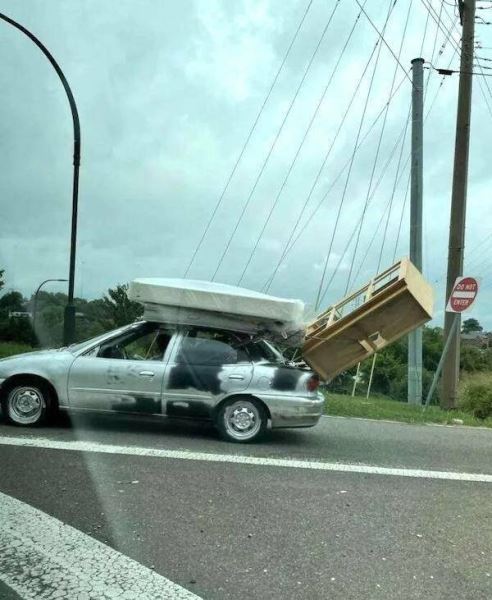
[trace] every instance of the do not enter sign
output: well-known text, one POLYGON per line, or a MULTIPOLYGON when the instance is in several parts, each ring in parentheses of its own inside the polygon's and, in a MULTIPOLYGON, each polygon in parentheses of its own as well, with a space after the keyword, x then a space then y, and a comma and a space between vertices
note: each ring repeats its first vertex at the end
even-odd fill
POLYGON ((453 289, 446 308, 447 312, 461 313, 469 309, 475 300, 478 292, 478 281, 472 277, 458 277, 455 282, 453 289))

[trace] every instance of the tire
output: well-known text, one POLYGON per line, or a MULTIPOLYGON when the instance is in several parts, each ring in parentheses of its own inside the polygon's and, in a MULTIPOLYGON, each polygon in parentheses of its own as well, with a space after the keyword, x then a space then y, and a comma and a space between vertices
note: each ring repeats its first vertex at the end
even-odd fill
POLYGON ((8 389, 5 393, 2 402, 2 408, 4 416, 9 423, 19 426, 36 426, 45 423, 51 410, 53 404, 50 392, 47 386, 37 382, 27 382, 20 382, 8 389))
POLYGON ((268 422, 268 416, 265 407, 258 401, 253 398, 245 397, 236 397, 225 402, 220 408, 217 414, 216 422, 216 426, 222 438, 227 441, 237 443, 247 443, 256 441, 262 437, 266 430, 268 422))

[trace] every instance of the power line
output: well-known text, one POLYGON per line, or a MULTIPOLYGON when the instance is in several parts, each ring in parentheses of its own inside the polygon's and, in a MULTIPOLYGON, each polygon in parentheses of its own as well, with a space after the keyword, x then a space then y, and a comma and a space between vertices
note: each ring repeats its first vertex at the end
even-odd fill
POLYGON ((401 231, 404 215, 405 209, 407 204, 408 194, 410 187, 410 177, 411 173, 409 173, 407 182, 407 186, 405 194, 404 200, 400 217, 399 225, 396 237, 392 263, 395 263, 396 257, 401 231))
POLYGON ((299 155, 301 151, 327 93, 350 41, 361 16, 361 12, 359 12, 350 31, 348 36, 331 73, 328 81, 319 100, 299 145, 271 207, 268 215, 258 236, 245 266, 237 283, 240 284, 244 277, 252 260, 260 242, 278 203, 299 155))
MULTIPOLYGON (((438 21, 436 25, 436 32, 434 38, 433 46, 431 54, 431 60, 433 60, 436 47, 439 30, 441 19, 442 13, 444 6, 443 2, 442 4, 441 2, 440 9, 438 19, 438 21)), ((451 31, 451 29, 450 28, 448 35, 450 35, 451 31)), ((421 53, 422 55, 423 44, 422 42, 422 46, 421 53)), ((428 17, 430 14, 430 12, 428 12, 428 17)))
MULTIPOLYGON (((452 31, 452 26, 448 30, 443 42, 436 57, 435 54, 435 42, 431 57, 431 61, 434 62, 437 58, 443 54, 445 49, 446 45, 450 39, 452 31)), ((432 71, 429 69, 428 73, 425 86, 424 99, 424 106, 426 101, 429 86, 429 82, 432 71)), ((439 29, 439 23, 436 28, 436 34, 435 41, 438 35, 439 29)), ((457 51, 457 47, 453 46, 454 49, 453 54, 453 58, 457 51)), ((449 68, 452 62, 452 58, 449 63, 448 68, 449 68)), ((442 87, 442 81, 440 85, 442 87)), ((428 12, 429 17, 430 12, 428 12)))
MULTIPOLYGON (((478 79, 480 90, 481 92, 485 102, 490 116, 492 117, 492 110, 490 104, 489 106, 489 101, 485 92, 483 88, 482 80, 480 78, 478 79)), ((488 81, 486 80, 484 79, 484 81, 488 81)))
MULTIPOLYGON (((305 208, 305 205, 292 231, 272 274, 262 288, 263 292, 269 290, 278 271, 280 266, 287 256, 297 243, 309 224, 317 213, 345 170, 348 166, 350 159, 348 159, 336 176, 322 198, 311 212, 294 239, 294 236, 305 208)), ((442 76, 440 83, 436 91, 425 116, 424 122, 426 122, 435 105, 437 99, 445 81, 445 76, 442 76)), ((378 114, 364 136, 359 147, 364 143, 375 126, 385 111, 386 104, 378 114)), ((402 211, 393 260, 396 255, 397 246, 401 230, 402 222, 406 201, 401 210, 402 211)), ((450 40, 449 31, 445 30, 445 39, 441 47, 439 54, 443 54, 447 43, 450 40)), ((457 51, 457 46, 453 44, 453 52, 448 65, 450 65, 457 51)), ((398 92, 405 79, 405 76, 400 82, 393 96, 398 92)), ((405 169, 411 156, 409 154, 403 168, 405 169)))
POLYGON ((377 267, 376 271, 378 274, 381 266, 385 242, 387 235, 392 209, 394 198, 399 177, 400 166, 401 164, 408 126, 410 121, 411 109, 411 104, 409 108, 403 139, 398 160, 394 183, 392 190, 390 201, 390 205, 387 218, 385 224, 383 238, 379 254, 377 267))
MULTIPOLYGON (((263 291, 268 291, 270 288, 281 264, 296 244, 315 215, 321 207, 330 193, 346 170, 350 162, 350 156, 333 179, 331 183, 296 235, 297 229, 314 190, 318 182, 333 146, 348 113, 347 109, 333 141, 327 153, 326 154, 309 193, 299 214, 296 222, 285 244, 280 257, 271 275, 262 288, 263 291)), ((367 130, 359 144, 358 149, 364 144, 384 113, 387 103, 385 103, 367 130)), ((377 45, 376 43, 372 54, 366 65, 363 73, 354 91, 349 107, 353 101, 371 61, 377 45)), ((396 95, 407 78, 403 77, 395 90, 391 99, 396 95)))
MULTIPOLYGON (((364 255, 360 263, 355 276, 354 277, 354 282, 357 281, 359 275, 362 269, 370 251, 379 231, 379 228, 386 214, 386 222, 388 222, 391 211, 392 199, 390 198, 387 203, 380 218, 378 225, 374 228, 374 232, 372 237, 367 247, 364 255)), ((379 264, 376 270, 376 275, 379 271, 379 264)), ((382 248, 384 244, 384 239, 381 246, 382 248)))
MULTIPOLYGON (((385 129, 388 114, 389 110, 389 106, 387 106, 383 121, 374 159, 366 197, 362 213, 362 219, 361 219, 357 235, 353 256, 346 283, 345 294, 346 295, 350 285, 353 268, 357 254, 362 230, 368 205, 369 196, 378 160, 385 129)), ((398 62, 402 52, 409 20, 412 3, 410 1, 408 8, 405 24, 398 52, 398 62)), ((395 65, 389 96, 390 98, 395 84, 398 67, 398 64, 395 65)))
POLYGON ((184 273, 185 278, 188 274, 202 245, 214 219, 221 205, 225 195, 241 161, 247 147, 255 130, 260 118, 276 84, 280 74, 283 68, 300 31, 313 2, 313 0, 309 0, 304 12, 300 20, 288 47, 260 108, 233 167, 229 176, 209 219, 202 235, 195 249, 188 265, 184 273))
MULTIPOLYGON (((376 184, 373 189, 370 199, 370 203, 372 202, 377 191, 389 167, 395 156, 396 151, 404 134, 406 126, 401 131, 396 142, 390 151, 386 162, 382 169, 376 184)), ((353 229, 349 239, 329 280, 324 289, 321 297, 320 304, 322 303, 338 271, 353 240, 362 217, 361 216, 353 229)), ((403 169, 404 171, 410 159, 409 155, 403 169)), ((398 177, 398 182, 401 177, 401 173, 398 177)))
MULTIPOLYGON (((384 28, 382 33, 380 32, 361 4, 360 4, 359 0, 354 0, 359 6, 365 16, 373 28, 378 34, 379 37, 388 49, 402 70, 413 86, 413 83, 406 70, 384 37, 384 28)), ((393 9, 397 1, 398 0, 394 0, 391 10, 393 9)))
MULTIPOLYGON (((438 28, 443 32, 445 36, 449 33, 442 22, 442 21, 438 16, 438 14, 432 6, 430 2, 426 2, 426 0, 420 0, 426 9, 428 13, 432 18, 437 25, 438 28)), ((458 46, 456 42, 451 36, 451 41, 452 45, 458 46)), ((456 27, 453 20, 451 28, 456 27)), ((445 14, 449 15, 444 9, 445 14)))
MULTIPOLYGON (((410 172, 408 176, 407 184, 398 227, 392 262, 395 262, 401 232, 404 215, 410 187, 410 172)), ((323 293, 323 300, 334 278, 353 239, 355 232, 355 228, 341 256, 333 274, 323 293)), ((443 77, 424 119, 424 123, 429 116, 444 82, 444 77, 443 77)), ((399 141, 406 136, 406 132, 409 122, 411 106, 410 106, 404 131, 399 136, 397 143, 390 153, 390 160, 399 142, 399 141)), ((409 154, 401 171, 399 173, 399 166, 398 166, 395 177, 395 187, 399 183, 401 176, 405 170, 410 160, 410 154, 409 154)), ((356 280, 360 272, 365 261, 365 257, 359 266, 354 280, 356 280)), ((384 169, 376 186, 376 190, 381 181, 385 171, 384 169)), ((366 257, 370 248, 376 236, 374 236, 365 254, 366 257)), ((452 61, 457 49, 454 49, 451 61, 452 61)), ((402 152, 404 145, 404 139, 403 139, 401 149, 402 152)), ((399 164, 401 163, 401 152, 400 153, 399 164)), ((381 254, 377 271, 381 261, 381 254)), ((386 167, 390 164, 388 160, 386 167)), ((386 209, 382 217, 383 219, 386 209)), ((445 44, 448 38, 445 39, 445 44)))
MULTIPOLYGON (((375 62, 368 89, 361 117, 347 174, 334 225, 330 242, 326 256, 315 303, 315 310, 319 309, 319 304, 329 259, 336 234, 339 221, 343 207, 352 171, 353 165, 357 151, 357 148, 365 118, 368 105, 371 94, 380 56, 382 45, 378 43, 378 49, 375 62)), ((396 2, 396 0, 390 4, 383 28, 382 33, 378 32, 381 40, 383 38, 389 19, 396 2)))
POLYGON ((212 281, 214 281, 226 256, 235 235, 240 225, 259 182, 267 165, 282 131, 307 76, 329 27, 332 21, 334 15, 339 5, 340 0, 337 1, 324 28, 296 90, 272 143, 259 171, 257 177, 249 194, 237 221, 222 253, 212 277, 212 281))
POLYGON ((422 54, 426 38, 428 25, 430 14, 430 12, 428 12, 425 23, 423 36, 420 49, 420 57, 422 54))
MULTIPOLYGON (((489 93, 489 95, 492 99, 492 92, 487 79, 485 77, 482 66, 478 60, 478 64, 480 68, 483 79, 483 83, 484 83, 489 93)), ((479 80, 480 88, 481 90, 487 105, 487 107, 492 117, 491 109, 488 102, 481 84, 482 80, 480 78, 479 80)))
MULTIPOLYGON (((449 69, 440 68, 435 66, 431 63, 426 61, 426 64, 430 66, 423 68, 430 68, 442 75, 448 76, 454 74, 459 74, 463 73, 464 74, 475 75, 485 77, 492 77, 492 72, 491 74, 485 73, 481 73, 474 71, 463 71, 459 70, 449 69)), ((478 65, 483 69, 485 67, 478 65)))
POLYGON ((489 240, 492 241, 492 233, 491 233, 483 239, 482 240, 480 243, 473 247, 469 254, 473 254, 474 253, 489 240))

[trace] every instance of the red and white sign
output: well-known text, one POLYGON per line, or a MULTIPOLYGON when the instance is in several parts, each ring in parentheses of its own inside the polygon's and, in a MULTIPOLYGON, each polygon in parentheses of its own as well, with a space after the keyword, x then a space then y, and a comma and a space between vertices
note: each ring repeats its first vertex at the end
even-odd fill
POLYGON ((462 313, 470 308, 475 300, 477 295, 479 286, 478 282, 475 278, 462 276, 456 279, 453 289, 446 308, 446 312, 462 313))

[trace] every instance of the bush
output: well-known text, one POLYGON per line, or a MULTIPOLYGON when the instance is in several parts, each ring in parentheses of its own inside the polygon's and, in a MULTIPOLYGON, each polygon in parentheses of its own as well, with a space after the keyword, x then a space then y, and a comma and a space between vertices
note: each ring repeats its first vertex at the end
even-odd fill
POLYGON ((462 345, 461 349, 460 368, 464 371, 471 373, 478 371, 484 371, 488 369, 490 359, 488 351, 471 346, 462 345))
POLYGON ((0 359, 15 355, 24 353, 32 351, 34 349, 29 345, 19 343, 7 342, 0 342, 0 359))
POLYGON ((473 414, 476 418, 483 419, 492 416, 492 373, 480 373, 464 378, 460 387, 459 399, 460 407, 464 410, 473 414))

